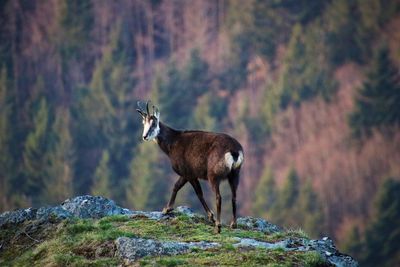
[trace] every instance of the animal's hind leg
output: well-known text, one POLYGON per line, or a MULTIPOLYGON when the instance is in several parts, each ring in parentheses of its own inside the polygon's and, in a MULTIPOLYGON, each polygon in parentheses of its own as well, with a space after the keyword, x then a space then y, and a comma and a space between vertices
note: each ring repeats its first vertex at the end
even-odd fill
POLYGON ((233 229, 237 227, 237 216, 236 197, 236 193, 239 182, 239 170, 234 170, 228 177, 228 181, 231 189, 232 197, 232 212, 233 214, 232 219, 230 225, 231 228, 233 229))
POLYGON ((221 214, 221 196, 219 188, 219 179, 217 179, 212 182, 212 184, 213 191, 214 191, 216 195, 216 202, 217 218, 215 224, 215 228, 214 232, 216 233, 220 233, 221 231, 221 222, 220 218, 221 214))
POLYGON ((187 182, 187 179, 181 176, 175 184, 172 192, 171 197, 167 205, 163 210, 163 214, 166 214, 172 211, 175 201, 177 193, 187 182))
POLYGON ((202 189, 199 180, 195 179, 196 180, 190 180, 190 182, 194 189, 196 193, 196 194, 204 208, 208 216, 208 219, 213 223, 215 223, 214 217, 212 212, 209 208, 205 200, 204 199, 202 189))

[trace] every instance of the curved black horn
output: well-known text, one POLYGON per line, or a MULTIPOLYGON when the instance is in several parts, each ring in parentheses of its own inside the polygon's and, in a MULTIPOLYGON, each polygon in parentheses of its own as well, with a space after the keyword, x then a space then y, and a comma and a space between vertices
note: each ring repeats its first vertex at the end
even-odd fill
POLYGON ((147 101, 146 107, 147 115, 150 115, 149 109, 149 105, 150 101, 151 100, 147 101))

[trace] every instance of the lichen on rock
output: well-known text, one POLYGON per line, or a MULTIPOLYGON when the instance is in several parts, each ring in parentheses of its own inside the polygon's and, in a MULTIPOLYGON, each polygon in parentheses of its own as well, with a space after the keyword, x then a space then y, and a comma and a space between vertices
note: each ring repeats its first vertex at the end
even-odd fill
POLYGON ((260 218, 256 218, 248 216, 246 217, 241 217, 237 219, 237 224, 239 227, 260 231, 266 233, 275 233, 283 231, 284 230, 280 227, 260 218))
POLYGON ((160 241, 151 239, 120 237, 116 240, 117 252, 118 256, 126 262, 131 263, 137 260, 146 256, 176 255, 178 254, 187 253, 191 251, 191 249, 207 249, 221 246, 220 244, 213 242, 207 242, 203 241, 199 242, 189 242, 167 241, 160 241))

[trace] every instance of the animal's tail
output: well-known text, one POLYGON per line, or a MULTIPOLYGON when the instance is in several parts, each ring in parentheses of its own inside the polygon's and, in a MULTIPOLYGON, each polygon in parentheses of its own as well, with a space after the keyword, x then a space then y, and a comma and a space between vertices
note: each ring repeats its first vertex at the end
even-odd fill
POLYGON ((233 170, 238 168, 242 165, 244 158, 243 151, 239 150, 241 151, 235 151, 227 152, 225 155, 225 160, 227 167, 228 167, 233 170))

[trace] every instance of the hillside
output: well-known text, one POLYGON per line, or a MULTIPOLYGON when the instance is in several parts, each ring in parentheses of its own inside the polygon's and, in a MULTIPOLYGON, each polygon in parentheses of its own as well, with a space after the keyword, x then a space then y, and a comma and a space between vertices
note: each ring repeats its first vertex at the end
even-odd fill
MULTIPOLYGON (((159 107, 162 122, 178 129, 198 129, 230 134, 242 144, 245 156, 237 197, 239 214, 261 217, 277 225, 303 229, 313 238, 331 237, 341 250, 354 256, 365 267, 400 265, 400 71, 400 0, 245 0, 130 0, 108 1, 82 0, 1 0, 0 5, 0 212, 22 208, 55 205, 72 196, 89 194, 104 196, 134 210, 157 210, 167 202, 177 176, 172 170, 168 159, 155 144, 141 141, 142 126, 140 117, 135 110, 138 101, 150 100, 159 107)), ((202 207, 190 186, 185 186, 177 196, 177 205, 189 205, 196 212, 202 212, 202 207)), ((230 209, 228 184, 222 183, 222 210, 230 209)), ((213 199, 210 187, 204 183, 203 189, 208 203, 213 199)))
POLYGON ((327 237, 320 240, 311 240, 300 230, 285 230, 262 219, 247 217, 238 218, 238 229, 232 230, 224 226, 220 235, 214 234, 212 225, 206 221, 204 216, 192 212, 188 207, 178 207, 172 214, 166 215, 156 212, 133 211, 119 207, 113 201, 100 197, 82 196, 64 201, 61 205, 36 209, 31 208, 4 213, 0 215, 0 266, 138 266, 179 266, 207 266, 211 265, 230 266, 359 266, 355 260, 337 251, 332 241, 327 237))

